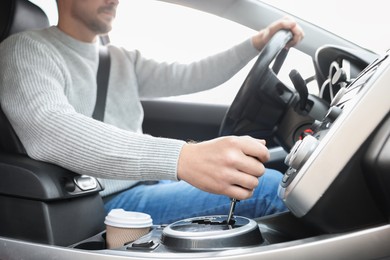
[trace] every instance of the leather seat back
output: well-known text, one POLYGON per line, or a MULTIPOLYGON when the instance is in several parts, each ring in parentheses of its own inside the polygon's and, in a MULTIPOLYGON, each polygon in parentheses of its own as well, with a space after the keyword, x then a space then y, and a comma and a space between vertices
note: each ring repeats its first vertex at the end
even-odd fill
MULTIPOLYGON (((16 33, 33 29, 40 29, 49 27, 49 21, 46 15, 39 7, 27 0, 0 0, 0 43, 9 36, 16 33)), ((0 151, 9 153, 26 154, 26 152, 23 146, 12 127, 2 109, 0 109, 0 151)))

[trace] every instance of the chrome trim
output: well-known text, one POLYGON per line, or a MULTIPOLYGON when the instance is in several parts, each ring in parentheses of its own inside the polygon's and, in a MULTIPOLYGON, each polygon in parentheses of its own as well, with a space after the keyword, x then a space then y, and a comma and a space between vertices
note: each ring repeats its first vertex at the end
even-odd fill
MULTIPOLYGON (((164 228, 163 235, 175 238, 192 239, 196 240, 203 239, 210 239, 208 238, 216 239, 220 239, 229 238, 238 235, 247 233, 252 230, 258 226, 254 220, 242 217, 235 217, 247 221, 247 224, 238 227, 234 227, 234 226, 229 229, 206 231, 180 231, 173 229, 177 226, 180 226, 186 223, 190 223, 194 220, 203 218, 212 220, 213 219, 224 218, 225 220, 226 216, 209 216, 205 217, 198 217, 182 220, 171 224, 164 228)), ((227 224, 224 225, 228 226, 227 224)))

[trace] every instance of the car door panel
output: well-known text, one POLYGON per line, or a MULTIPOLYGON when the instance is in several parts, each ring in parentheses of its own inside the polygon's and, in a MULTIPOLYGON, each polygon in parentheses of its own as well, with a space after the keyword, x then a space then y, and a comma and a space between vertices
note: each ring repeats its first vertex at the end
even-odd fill
POLYGON ((218 137, 219 128, 222 120, 227 110, 227 106, 208 104, 190 103, 173 101, 159 100, 143 100, 142 103, 145 113, 144 118, 143 129, 144 133, 155 136, 179 139, 187 141, 191 140, 198 141, 202 141, 212 139, 218 137))

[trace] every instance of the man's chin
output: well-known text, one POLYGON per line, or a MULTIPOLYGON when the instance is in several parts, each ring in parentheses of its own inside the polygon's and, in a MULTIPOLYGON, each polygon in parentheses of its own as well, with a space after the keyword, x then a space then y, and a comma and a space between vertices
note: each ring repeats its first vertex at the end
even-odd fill
POLYGON ((93 28, 89 28, 92 29, 96 34, 100 35, 102 35, 106 34, 111 31, 112 27, 111 23, 107 23, 99 22, 101 23, 96 23, 91 26, 93 28))

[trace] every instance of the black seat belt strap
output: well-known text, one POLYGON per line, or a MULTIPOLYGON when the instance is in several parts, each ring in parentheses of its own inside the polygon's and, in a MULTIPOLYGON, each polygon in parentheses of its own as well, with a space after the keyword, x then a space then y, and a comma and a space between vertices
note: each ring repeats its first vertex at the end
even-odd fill
POLYGON ((97 120, 102 121, 104 120, 104 115, 106 103, 107 94, 109 77, 110 71, 110 57, 109 52, 107 47, 101 47, 99 51, 99 64, 97 74, 97 94, 95 108, 92 117, 97 120))

